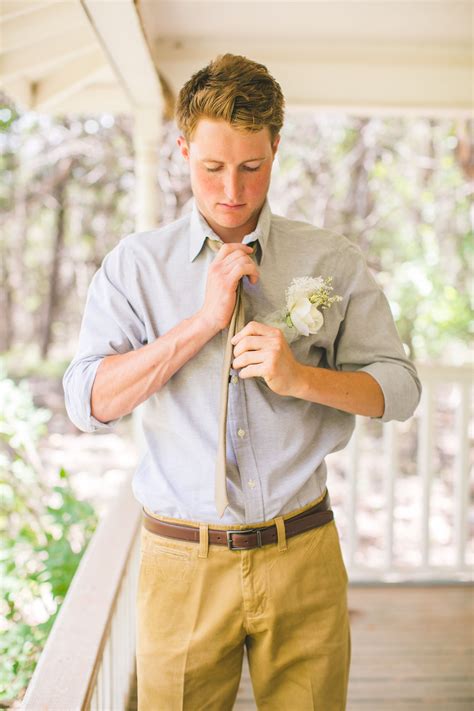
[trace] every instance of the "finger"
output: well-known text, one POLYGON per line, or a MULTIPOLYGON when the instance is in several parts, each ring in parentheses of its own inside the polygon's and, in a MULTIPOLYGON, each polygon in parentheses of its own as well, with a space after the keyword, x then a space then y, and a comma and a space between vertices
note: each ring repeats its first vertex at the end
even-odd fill
POLYGON ((217 252, 214 261, 221 261, 225 259, 231 254, 235 252, 239 253, 242 252, 246 254, 250 254, 254 251, 250 246, 240 243, 224 243, 221 248, 217 252))
POLYGON ((250 335, 258 335, 277 336, 279 329, 267 325, 256 321, 250 321, 231 339, 231 343, 235 345, 237 343, 244 337, 250 335))
POLYGON ((234 252, 227 256, 225 260, 217 264, 213 263, 213 268, 221 271, 225 279, 229 280, 230 278, 234 283, 234 285, 245 275, 249 276, 249 278, 254 284, 258 281, 259 275, 259 270, 257 266, 250 256, 242 252, 242 250, 235 250, 234 252), (246 269, 244 265, 249 265, 253 268, 250 272, 246 269), (241 269, 238 273, 234 270, 237 268, 241 269))
POLYGON ((240 250, 236 250, 227 256, 220 267, 224 270, 228 270, 233 267, 237 264, 251 264, 256 266, 254 261, 251 259, 250 255, 244 253, 240 250))
POLYGON ((236 369, 240 369, 253 364, 263 363, 266 357, 265 351, 261 350, 255 351, 247 351, 243 353, 237 357, 232 361, 232 367, 236 369))
POLYGON ((238 374, 241 378, 259 377, 264 377, 264 364, 254 364, 246 367, 240 370, 238 374))
POLYGON ((233 284, 237 285, 237 284, 243 276, 248 276, 257 280, 259 276, 258 270, 253 262, 239 262, 227 273, 226 277, 231 280, 233 284))
POLYGON ((264 348, 268 343, 268 339, 264 336, 259 335, 257 336, 246 336, 241 339, 235 346, 233 352, 234 356, 237 356, 246 351, 258 350, 264 348))

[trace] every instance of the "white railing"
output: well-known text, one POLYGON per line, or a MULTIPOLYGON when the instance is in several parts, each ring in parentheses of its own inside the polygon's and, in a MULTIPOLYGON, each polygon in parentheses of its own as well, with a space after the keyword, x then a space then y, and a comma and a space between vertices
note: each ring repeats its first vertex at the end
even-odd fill
MULTIPOLYGON (((356 428, 349 447, 340 458, 347 474, 342 495, 343 503, 337 518, 340 523, 341 541, 351 582, 449 582, 471 580, 472 561, 468 560, 469 462, 469 447, 472 425, 470 414, 470 405, 473 382, 471 368, 467 366, 459 367, 417 365, 423 388, 422 398, 413 419, 407 423, 391 422, 383 424, 360 417, 356 417, 356 428), (378 476, 373 476, 379 485, 379 507, 373 514, 378 516, 383 510, 384 524, 379 525, 377 535, 383 542, 383 553, 374 566, 360 560, 361 486, 365 469, 374 469, 374 461, 382 462, 378 476), (411 547, 412 564, 399 564, 395 558, 396 488, 409 485, 417 499, 414 503, 419 513, 407 520, 406 539, 411 547), (437 469, 434 456, 441 436, 445 438, 440 447, 451 450, 442 452, 451 476, 452 493, 445 496, 439 490, 433 500, 433 485, 436 481, 437 469), (443 547, 438 545, 437 553, 430 526, 441 525, 452 543, 450 559, 445 563, 433 559, 443 547), (414 459, 411 473, 400 471, 400 447, 407 439, 415 442, 414 459), (379 449, 376 457, 374 450, 364 454, 364 450, 378 433, 379 449), (445 511, 443 519, 433 517, 432 504, 434 500, 445 511), (438 422, 443 417, 448 423, 438 422)), ((332 492, 331 466, 329 462, 328 487, 332 492)), ((374 494, 368 485, 365 491, 374 494)))
POLYGON ((139 555, 139 542, 140 508, 131 495, 130 477, 122 485, 117 499, 98 527, 82 559, 59 613, 30 683, 21 708, 28 711, 122 711, 126 709, 131 686, 135 673, 135 602, 139 555))
MULTIPOLYGON (((355 433, 344 455, 345 476, 341 488, 344 501, 336 515, 341 536, 350 582, 357 584, 422 582, 426 584, 470 580, 470 568, 466 558, 468 510, 468 462, 470 417, 469 406, 472 385, 470 369, 418 366, 424 390, 423 398, 413 419, 408 423, 393 422, 382 425, 364 418, 358 418, 355 433), (452 460, 455 557, 451 564, 435 565, 431 562, 430 507, 434 463, 435 422, 440 392, 443 388, 444 407, 451 413, 454 440, 452 460), (356 560, 359 544, 361 483, 365 459, 374 459, 373 450, 365 457, 364 447, 369 439, 366 435, 368 426, 380 428, 378 460, 383 462, 381 508, 385 522, 380 531, 385 545, 381 564, 370 566, 356 560), (419 561, 411 566, 398 566, 394 553, 396 510, 396 485, 403 481, 400 469, 400 444, 409 437, 415 442, 412 478, 419 484, 419 506, 421 514, 418 519, 419 561)), ((130 483, 127 479, 114 506, 99 526, 80 564, 29 686, 22 707, 28 711, 125 711, 135 668, 135 601, 139 554, 140 509, 132 497, 130 483)), ((327 488, 333 493, 330 464, 327 488)))

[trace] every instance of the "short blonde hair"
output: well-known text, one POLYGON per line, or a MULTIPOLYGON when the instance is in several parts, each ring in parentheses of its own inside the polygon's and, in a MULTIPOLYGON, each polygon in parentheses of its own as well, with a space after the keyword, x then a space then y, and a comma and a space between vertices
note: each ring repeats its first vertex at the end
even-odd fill
POLYGON ((176 118, 179 129, 187 140, 192 140, 199 119, 204 118, 225 120, 237 129, 248 132, 256 132, 268 126, 272 142, 278 134, 283 124, 284 114, 284 98, 280 85, 270 74, 265 66, 240 55, 225 54, 219 56, 192 76, 182 88, 178 96, 176 111, 176 118))

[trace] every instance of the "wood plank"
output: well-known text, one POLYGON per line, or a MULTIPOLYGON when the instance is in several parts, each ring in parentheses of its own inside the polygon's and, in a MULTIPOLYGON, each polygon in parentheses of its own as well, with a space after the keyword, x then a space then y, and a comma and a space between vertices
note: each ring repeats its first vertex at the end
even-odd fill
POLYGON ((84 26, 85 18, 79 3, 73 2, 41 2, 34 4, 29 2, 24 8, 29 10, 27 14, 10 15, 2 21, 2 53, 28 46, 38 40, 38 38, 44 39, 57 37, 70 30, 84 26))
POLYGON ((42 38, 26 47, 6 52, 0 54, 0 76, 3 81, 11 80, 24 75, 30 78, 33 74, 36 79, 43 73, 47 73, 56 66, 60 66, 65 61, 91 51, 96 45, 95 38, 89 26, 75 28, 58 37, 50 38, 42 38))
MULTIPOLYGON (((472 711, 474 703, 474 589, 471 585, 433 586, 349 586, 348 595, 351 623, 352 653, 347 711, 472 711)), ((246 654, 245 653, 241 681, 235 707, 235 711, 256 711, 246 654)))
POLYGON ((35 110, 43 111, 59 103, 67 97, 79 92, 86 86, 92 83, 97 78, 99 73, 105 68, 110 71, 102 50, 98 46, 86 54, 64 62, 61 67, 56 69, 36 84, 34 95, 34 106, 35 110))
POLYGON ((348 709, 394 709, 440 710, 473 708, 474 692, 472 673, 474 662, 474 600, 472 586, 465 585, 455 586, 359 587, 349 585, 348 597, 351 619, 352 653, 348 709))

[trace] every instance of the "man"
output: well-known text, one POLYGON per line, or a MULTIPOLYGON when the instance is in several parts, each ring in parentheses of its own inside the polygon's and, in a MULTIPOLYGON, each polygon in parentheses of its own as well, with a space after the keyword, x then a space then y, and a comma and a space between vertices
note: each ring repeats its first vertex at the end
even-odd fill
POLYGON ((368 270, 360 250, 341 235, 272 214, 266 198, 283 119, 283 97, 279 85, 263 66, 241 56, 223 55, 193 76, 180 91, 177 110, 180 151, 189 166, 194 201, 192 213, 161 229, 127 236, 107 255, 91 283, 81 330, 78 353, 63 377, 67 408, 72 421, 84 431, 113 428, 118 420, 143 402, 142 422, 147 448, 133 480, 133 490, 145 510, 138 595, 137 659, 139 708, 143 711, 184 709, 221 711, 232 708, 240 681, 244 644, 247 649, 254 694, 259 709, 342 711, 346 705, 351 650, 347 600, 347 574, 327 493, 325 455, 346 446, 354 426, 354 413, 389 421, 409 418, 419 401, 420 385, 415 369, 404 353, 385 297, 368 270), (216 459, 222 421, 225 438, 224 504, 215 499, 216 459), (223 354, 240 297, 246 320, 232 339, 232 360, 222 376, 223 354))

